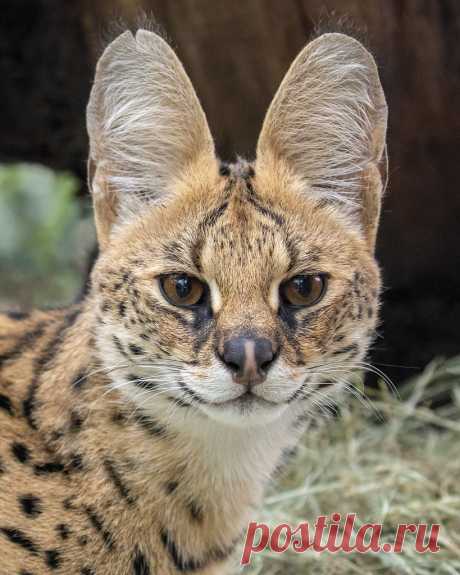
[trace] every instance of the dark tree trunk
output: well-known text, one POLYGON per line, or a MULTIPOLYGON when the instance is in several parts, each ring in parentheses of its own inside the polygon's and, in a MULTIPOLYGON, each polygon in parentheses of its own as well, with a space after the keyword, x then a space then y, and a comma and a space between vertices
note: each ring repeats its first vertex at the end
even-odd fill
POLYGON ((239 2, 208 0, 146 0, 142 1, 46 0, 3 0, 0 29, 2 125, 0 135, 0 161, 29 160, 71 170, 84 179, 86 150, 84 111, 97 51, 95 39, 111 17, 120 15, 131 21, 140 7, 153 13, 170 36, 195 85, 209 119, 220 155, 229 159, 236 153, 252 156, 264 113, 287 67, 319 23, 329 20, 334 10, 336 20, 346 16, 371 47, 379 61, 390 110, 389 148, 390 154, 390 186, 386 197, 377 253, 385 271, 384 339, 378 342, 375 355, 377 361, 422 367, 434 354, 450 355, 459 351, 460 302, 460 246, 458 230, 460 215, 460 110, 460 3, 456 0, 254 0, 239 2))

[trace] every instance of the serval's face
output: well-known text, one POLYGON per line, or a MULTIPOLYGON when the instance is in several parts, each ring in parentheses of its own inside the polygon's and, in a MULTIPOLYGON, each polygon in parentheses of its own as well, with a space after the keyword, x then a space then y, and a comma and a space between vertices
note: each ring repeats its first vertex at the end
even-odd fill
MULTIPOLYGON (((262 131, 255 165, 243 163, 219 168, 202 111, 182 70, 158 37, 125 37, 114 53, 104 55, 97 74, 108 74, 107 57, 126 58, 130 74, 150 43, 156 52, 164 50, 164 62, 150 62, 152 79, 172 93, 175 86, 164 87, 164 68, 174 63, 167 80, 180 83, 180 99, 158 94, 152 110, 147 99, 134 103, 135 92, 123 91, 122 77, 111 78, 123 98, 107 118, 103 105, 110 77, 99 88, 98 75, 89 109, 89 125, 92 138, 91 172, 98 228, 103 252, 92 277, 99 315, 97 334, 98 349, 115 386, 141 409, 156 411, 161 406, 170 413, 196 413, 227 423, 250 425, 276 420, 287 408, 310 410, 343 386, 348 374, 365 355, 376 324, 380 276, 372 252, 378 218, 381 183, 377 165, 383 151, 383 121, 376 111, 381 95, 375 84, 375 70, 367 53, 355 42, 333 34, 328 42, 345 42, 368 65, 367 76, 352 66, 341 72, 359 77, 350 79, 349 90, 366 89, 366 95, 356 94, 337 102, 338 119, 326 125, 318 94, 312 93, 311 113, 322 126, 316 126, 305 109, 296 110, 297 90, 304 90, 294 64, 272 106, 262 131), (348 168, 337 155, 345 151, 350 162, 353 149, 343 148, 354 145, 358 156, 348 168), (181 136, 154 142, 161 132, 175 127, 181 136), (148 124, 136 125, 143 104, 142 120, 160 123, 160 128, 149 134, 148 124), (319 149, 308 141, 309 135, 322 133, 321 144, 332 149, 319 149), (370 107, 371 88, 376 90, 376 103, 370 107), (302 145, 308 153, 308 159, 301 156, 302 145), (358 105, 363 125, 357 124, 358 105), (338 125, 348 118, 350 127, 338 125), (302 133, 302 120, 310 130, 302 133), (285 108, 288 96, 294 100, 285 108)), ((330 74, 331 91, 335 76, 326 66, 334 64, 325 52, 324 75, 330 74)), ((318 52, 295 63, 304 69, 318 52)))

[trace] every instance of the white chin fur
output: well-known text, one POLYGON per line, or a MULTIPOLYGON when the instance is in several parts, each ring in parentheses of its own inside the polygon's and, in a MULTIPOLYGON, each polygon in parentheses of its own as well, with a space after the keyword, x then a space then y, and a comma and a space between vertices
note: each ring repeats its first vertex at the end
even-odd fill
POLYGON ((272 405, 256 400, 249 405, 241 405, 232 403, 220 405, 200 405, 200 409, 211 419, 217 422, 227 425, 240 428, 257 426, 275 422, 285 412, 288 406, 286 404, 278 405, 272 405))

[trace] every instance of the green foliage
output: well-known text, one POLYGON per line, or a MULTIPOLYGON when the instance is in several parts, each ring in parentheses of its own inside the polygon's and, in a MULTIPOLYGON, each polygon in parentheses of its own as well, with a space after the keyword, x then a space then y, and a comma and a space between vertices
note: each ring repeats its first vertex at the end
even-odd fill
POLYGON ((40 305, 54 305, 69 302, 75 297, 82 285, 82 275, 87 252, 95 237, 91 222, 76 198, 79 183, 71 174, 58 173, 39 165, 16 164, 0 167, 0 304, 5 305, 18 304, 27 306, 40 305))

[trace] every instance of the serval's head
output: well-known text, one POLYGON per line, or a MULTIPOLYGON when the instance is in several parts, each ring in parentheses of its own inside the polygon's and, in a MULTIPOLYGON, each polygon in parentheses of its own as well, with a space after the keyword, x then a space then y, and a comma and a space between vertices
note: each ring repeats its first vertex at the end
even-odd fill
POLYGON ((158 35, 141 29, 135 36, 127 31, 110 44, 99 61, 88 109, 90 144, 89 178, 93 197, 101 254, 93 275, 93 295, 98 307, 97 348, 112 381, 135 406, 147 410, 167 409, 240 425, 252 425, 274 420, 287 409, 308 409, 342 386, 345 376, 363 360, 376 325, 380 280, 373 254, 383 188, 387 110, 375 62, 360 42, 342 34, 326 34, 314 40, 301 51, 286 75, 268 111, 258 140, 256 161, 224 165, 217 159, 206 119, 186 72, 170 47, 158 35))

